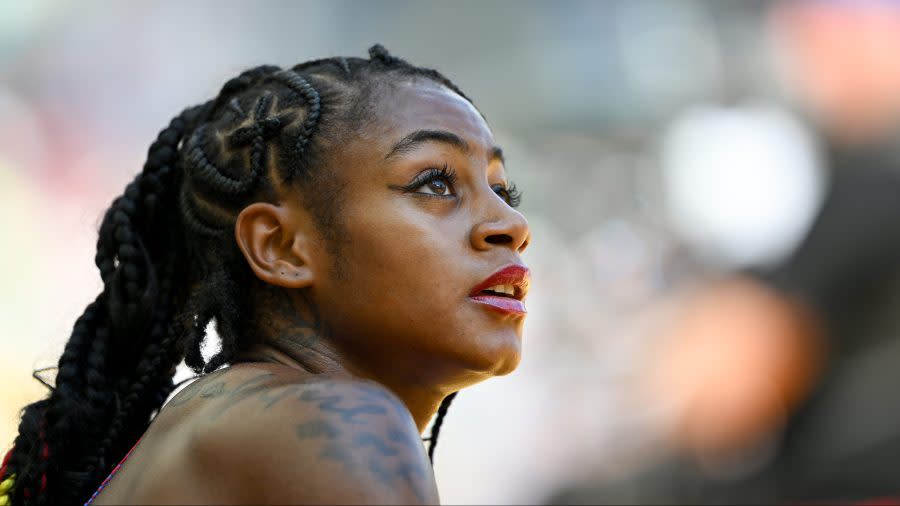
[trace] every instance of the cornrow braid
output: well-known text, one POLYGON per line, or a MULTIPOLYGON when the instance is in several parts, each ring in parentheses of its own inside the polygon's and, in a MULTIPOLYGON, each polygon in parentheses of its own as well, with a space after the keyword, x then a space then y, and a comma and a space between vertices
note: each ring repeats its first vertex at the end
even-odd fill
MULTIPOLYGON (((209 124, 199 127, 187 143, 190 156, 186 159, 188 180, 182 188, 180 203, 183 220, 197 238, 213 241, 228 241, 236 216, 228 204, 211 203, 248 194, 258 185, 268 190, 275 181, 289 183, 296 172, 305 173, 306 147, 316 128, 321 110, 319 93, 305 78, 293 70, 282 71, 276 67, 265 67, 265 71, 250 74, 241 83, 249 87, 251 78, 257 80, 259 85, 276 84, 281 89, 265 89, 249 97, 233 97, 226 103, 233 120, 240 121, 224 136, 225 142, 214 146, 220 161, 213 164, 203 146, 214 145, 213 137, 206 129, 209 124), (284 128, 299 117, 303 118, 298 128, 292 130, 290 143, 280 142, 282 158, 298 162, 290 170, 282 170, 281 176, 265 174, 268 163, 268 144, 280 137, 284 128), (228 174, 227 152, 232 156, 249 145, 249 163, 243 166, 245 173, 240 180, 228 174), (282 96, 279 102, 288 103, 299 97, 305 111, 281 111, 269 116, 276 96, 282 96), (198 189, 207 191, 206 198, 199 198, 198 189), (254 110, 253 117, 248 117, 245 110, 254 110)), ((189 298, 192 310, 188 312, 193 320, 183 323, 188 330, 185 363, 197 373, 208 372, 228 362, 237 347, 241 325, 236 315, 245 313, 247 301, 243 300, 241 286, 246 285, 247 269, 232 240, 216 247, 218 265, 204 265, 196 270, 205 274, 189 298), (205 338, 207 326, 214 321, 222 342, 222 350, 207 362, 203 360, 200 349, 205 338)), ((238 90, 237 86, 226 86, 227 90, 238 90)))
POLYGON ((207 126, 205 125, 197 129, 188 141, 187 148, 186 167, 195 182, 207 185, 215 191, 228 195, 239 195, 251 191, 256 182, 258 174, 256 166, 244 179, 234 179, 226 175, 208 160, 207 156, 202 147, 202 143, 207 135, 207 126))
MULTIPOLYGON (((150 146, 142 169, 105 213, 99 228, 95 260, 104 288, 76 321, 58 363, 57 381, 47 397, 23 408, 17 436, 0 469, 0 495, 17 505, 76 504, 88 498, 146 428, 175 386, 171 378, 181 360, 200 375, 229 363, 237 351, 253 342, 252 302, 248 297, 257 281, 233 240, 234 223, 241 209, 253 202, 274 200, 285 183, 297 185, 328 236, 338 228, 339 188, 325 162, 329 153, 367 125, 379 89, 410 77, 432 80, 470 101, 453 83, 433 69, 415 67, 377 45, 370 49, 369 58, 326 58, 303 63, 286 70, 270 65, 254 67, 227 81, 213 100, 187 109, 173 119, 150 146), (214 325, 222 342, 221 350, 207 361, 200 352, 209 325, 214 325)), ((431 433, 429 455, 431 459, 454 392, 442 402, 431 433)))
POLYGON ((200 236, 204 236, 210 238, 222 238, 228 234, 228 230, 225 223, 217 225, 208 223, 208 219, 201 220, 198 215, 198 211, 195 209, 190 196, 191 192, 189 186, 183 186, 179 194, 179 207, 185 224, 191 231, 200 236))
MULTIPOLYGON (((321 107, 321 97, 314 87, 295 70, 273 73, 270 79, 283 84, 295 93, 303 97, 308 106, 308 111, 297 135, 293 151, 288 153, 289 158, 299 161, 304 160, 305 149, 318 123, 321 107)), ((284 177, 284 182, 290 182, 294 176, 295 170, 290 170, 284 177)))

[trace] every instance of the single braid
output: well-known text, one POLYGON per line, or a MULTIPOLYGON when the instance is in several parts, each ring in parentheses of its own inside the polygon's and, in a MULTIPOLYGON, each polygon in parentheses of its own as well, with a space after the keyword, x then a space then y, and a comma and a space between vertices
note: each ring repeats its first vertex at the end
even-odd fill
MULTIPOLYGON (((118 395, 109 396, 113 387, 107 379, 109 372, 106 364, 110 345, 111 334, 108 328, 102 327, 97 329, 92 348, 88 356, 88 361, 85 374, 88 380, 84 395, 87 405, 97 421, 101 420, 105 423, 99 423, 87 429, 91 439, 95 441, 102 436, 103 428, 108 421, 111 412, 118 406, 118 395)), ((105 468, 105 461, 93 452, 82 454, 80 464, 88 475, 99 469, 105 468)))
POLYGON ((47 474, 47 470, 49 466, 49 459, 50 453, 46 433, 47 419, 45 417, 41 419, 41 427, 39 431, 39 451, 40 459, 36 474, 40 476, 37 493, 39 503, 46 504, 47 474))
POLYGON ((239 120, 246 118, 246 112, 243 110, 237 97, 234 97, 229 100, 227 105, 227 109, 234 114, 235 118, 239 120))
POLYGON ((31 490, 40 479, 41 467, 40 446, 36 444, 40 439, 39 433, 41 420, 48 404, 50 399, 45 399, 29 405, 24 409, 19 427, 19 433, 13 444, 13 453, 9 459, 7 473, 16 475, 16 486, 13 490, 11 496, 13 505, 25 502, 25 491, 28 490, 29 499, 32 495, 31 490))
POLYGON ((199 218, 198 212, 193 204, 189 186, 185 184, 179 192, 179 208, 185 225, 193 232, 201 236, 209 238, 225 238, 229 233, 225 223, 218 226, 208 224, 199 218))
POLYGON ((429 460, 433 462, 433 457, 442 425, 450 405, 456 396, 458 392, 453 392, 443 399, 438 409, 436 417, 432 426, 431 433, 428 439, 429 443, 428 454, 429 460))
MULTIPOLYGON (((306 159, 306 148, 315 130, 319 120, 321 108, 321 98, 319 92, 303 77, 294 70, 287 70, 270 75, 270 79, 282 84, 303 98, 308 107, 307 113, 298 133, 293 150, 287 157, 300 162, 306 159)), ((284 182, 290 182, 297 171, 301 170, 305 173, 308 168, 298 164, 297 169, 289 170, 285 175, 284 182)))
POLYGON ((251 191, 256 183, 258 172, 252 171, 247 177, 240 179, 235 179, 226 175, 217 167, 210 162, 202 146, 206 136, 208 128, 205 124, 196 130, 188 142, 188 152, 186 160, 186 167, 193 180, 206 184, 212 189, 217 192, 231 196, 237 196, 251 191))

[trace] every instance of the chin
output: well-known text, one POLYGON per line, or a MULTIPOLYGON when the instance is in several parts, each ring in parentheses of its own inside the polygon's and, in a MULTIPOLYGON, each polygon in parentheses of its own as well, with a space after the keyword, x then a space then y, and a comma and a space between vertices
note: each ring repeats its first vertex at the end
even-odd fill
POLYGON ((477 359, 478 365, 472 368, 484 374, 485 378, 496 376, 501 376, 508 375, 516 369, 521 360, 521 338, 517 336, 510 338, 504 338, 503 340, 491 342, 491 349, 482 349, 477 359))
POLYGON ((504 376, 509 374, 515 370, 518 366, 521 360, 521 353, 516 353, 516 354, 501 362, 493 373, 494 376, 504 376))

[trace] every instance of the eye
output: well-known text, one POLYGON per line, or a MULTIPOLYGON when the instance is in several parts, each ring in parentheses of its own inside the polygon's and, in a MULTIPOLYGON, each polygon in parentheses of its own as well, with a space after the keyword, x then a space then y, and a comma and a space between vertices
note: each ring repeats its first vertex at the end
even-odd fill
POLYGON ((451 193, 451 184, 446 177, 438 175, 430 178, 427 182, 418 187, 428 190, 428 191, 418 193, 429 193, 442 196, 451 193))
POLYGON ((419 195, 424 195, 434 197, 455 197, 454 186, 457 179, 455 172, 446 165, 440 168, 430 168, 418 174, 408 185, 401 187, 402 191, 419 195))
POLYGON ((503 184, 496 184, 491 187, 493 191, 505 201, 509 206, 514 208, 518 207, 521 201, 521 192, 516 188, 515 184, 512 183, 507 186, 503 184))

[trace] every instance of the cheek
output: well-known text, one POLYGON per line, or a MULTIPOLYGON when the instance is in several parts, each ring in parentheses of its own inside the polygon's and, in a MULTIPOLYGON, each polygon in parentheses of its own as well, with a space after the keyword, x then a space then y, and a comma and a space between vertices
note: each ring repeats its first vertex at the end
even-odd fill
POLYGON ((374 290, 379 296, 396 301, 412 299, 421 303, 430 298, 444 299, 451 294, 458 294, 460 282, 461 263, 464 258, 464 252, 457 237, 460 233, 447 226, 436 226, 427 227, 417 223, 404 222, 382 223, 368 223, 354 230, 350 247, 355 275, 364 280, 367 290, 374 290))
POLYGON ((322 315, 338 339, 373 358, 388 349, 393 357, 406 356, 409 363, 426 364, 439 357, 464 365, 466 369, 504 374, 514 369, 519 359, 522 322, 502 321, 469 300, 468 295, 484 269, 484 264, 467 242, 467 228, 461 217, 438 217, 419 210, 409 210, 377 213, 376 206, 369 205, 365 215, 357 214, 345 220, 346 240, 340 250, 344 275, 340 278, 330 278, 320 299, 322 315))

